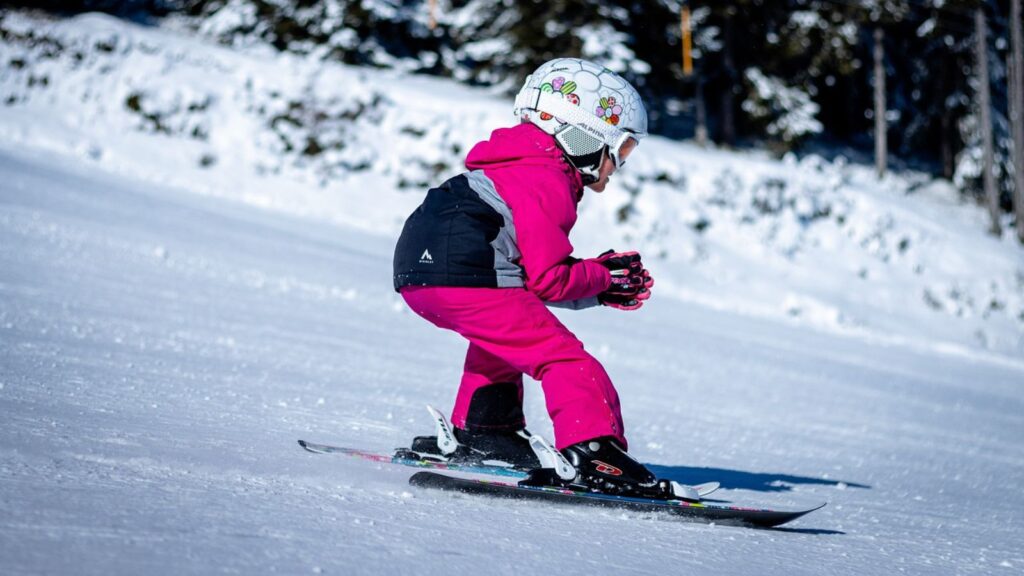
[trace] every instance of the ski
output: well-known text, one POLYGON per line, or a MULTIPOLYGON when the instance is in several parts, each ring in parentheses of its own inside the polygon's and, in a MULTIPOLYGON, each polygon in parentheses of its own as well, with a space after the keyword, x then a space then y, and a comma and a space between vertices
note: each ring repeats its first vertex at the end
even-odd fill
MULTIPOLYGON (((389 455, 360 449, 315 443, 298 439, 298 444, 308 452, 323 454, 336 453, 374 462, 422 468, 498 476, 514 479, 526 479, 530 472, 510 467, 480 463, 476 464, 448 462, 424 457, 406 449, 398 449, 394 455, 389 455)), ((680 485, 680 489, 692 494, 693 498, 683 498, 696 502, 720 488, 719 482, 709 482, 692 486, 680 485)))
POLYGON ((433 472, 422 471, 415 474, 409 480, 411 485, 423 488, 511 499, 530 499, 572 505, 585 505, 618 508, 643 512, 662 512, 678 516, 690 521, 769 528, 784 524, 823 507, 824 503, 807 509, 791 510, 760 509, 705 502, 696 502, 680 499, 664 500, 613 495, 573 490, 560 487, 536 486, 527 486, 494 480, 474 480, 455 477, 433 472))
POLYGON ((302 440, 297 440, 300 446, 310 452, 317 453, 338 453, 369 461, 420 468, 424 468, 490 475, 522 479, 527 478, 527 472, 504 466, 490 465, 484 463, 474 464, 448 462, 444 461, 424 458, 411 451, 405 450, 399 451, 393 455, 382 454, 359 449, 313 443, 302 440))

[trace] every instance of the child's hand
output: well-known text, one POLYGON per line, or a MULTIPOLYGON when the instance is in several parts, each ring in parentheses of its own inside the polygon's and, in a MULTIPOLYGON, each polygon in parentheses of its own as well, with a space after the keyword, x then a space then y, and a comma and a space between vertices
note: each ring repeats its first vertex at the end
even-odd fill
POLYGON ((649 272, 643 267, 641 256, 636 252, 617 253, 610 249, 594 260, 605 266, 611 272, 612 282, 608 289, 598 295, 598 301, 604 305, 623 310, 637 310, 651 296, 650 289, 653 285, 654 281, 649 272))

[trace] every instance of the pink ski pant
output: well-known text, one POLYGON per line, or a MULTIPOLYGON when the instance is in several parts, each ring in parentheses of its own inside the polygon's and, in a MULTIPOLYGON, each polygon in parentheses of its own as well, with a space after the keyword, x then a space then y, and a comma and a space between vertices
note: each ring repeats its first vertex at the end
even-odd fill
POLYGON ((601 364, 585 350, 581 342, 552 313, 537 296, 522 288, 431 287, 404 287, 400 293, 412 310, 438 327, 455 331, 470 341, 461 382, 452 415, 452 422, 456 427, 465 428, 470 401, 475 391, 482 387, 498 383, 517 382, 522 399, 522 377, 524 373, 541 382, 549 415, 553 423, 556 448, 561 449, 579 442, 605 436, 615 437, 626 447, 618 396, 609 377, 601 364))

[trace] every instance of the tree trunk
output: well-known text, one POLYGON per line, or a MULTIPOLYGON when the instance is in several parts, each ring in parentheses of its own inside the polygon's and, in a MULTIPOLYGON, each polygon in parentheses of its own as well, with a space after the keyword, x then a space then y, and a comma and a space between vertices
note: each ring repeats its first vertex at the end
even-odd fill
POLYGON ((887 164, 887 131, 886 108, 886 94, 884 64, 883 30, 879 27, 874 30, 874 100, 875 160, 877 175, 880 180, 885 176, 887 164))
POLYGON ((938 92, 941 98, 940 133, 940 141, 943 170, 943 178, 952 179, 955 171, 955 159, 953 123, 953 111, 948 102, 948 92, 951 88, 951 75, 950 71, 953 67, 946 57, 939 75, 940 86, 938 92))
POLYGON ((704 94, 703 67, 699 67, 695 80, 695 106, 696 120, 695 139, 697 144, 702 147, 707 146, 708 137, 707 120, 704 94))
POLYGON ((737 77, 733 55, 733 12, 729 11, 725 18, 723 34, 723 65, 726 84, 721 92, 721 143, 731 147, 735 142, 736 136, 734 112, 734 94, 737 77))
POLYGON ((982 173, 985 199, 991 218, 991 225, 990 232, 997 236, 1001 235, 999 198, 995 183, 993 171, 993 139, 991 119, 990 82, 988 67, 987 28, 986 20, 983 8, 979 6, 975 11, 975 36, 978 83, 978 103, 980 128, 983 152, 982 173))
POLYGON ((1022 23, 1021 0, 1011 0, 1011 17, 1012 59, 1010 91, 1010 111, 1011 115, 1014 155, 1013 155, 1015 199, 1016 231, 1019 240, 1024 244, 1024 39, 1022 39, 1022 23))

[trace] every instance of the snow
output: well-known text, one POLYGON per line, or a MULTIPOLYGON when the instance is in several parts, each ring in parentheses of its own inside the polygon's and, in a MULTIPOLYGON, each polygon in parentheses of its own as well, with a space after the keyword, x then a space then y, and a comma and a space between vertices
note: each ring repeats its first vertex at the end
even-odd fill
MULTIPOLYGON (((95 15, 51 22, 7 12, 0 27, 35 34, 33 43, 10 37, 0 46, 0 62, 25 61, 0 73, 0 373, 0 571, 5 574, 264 573, 380 574, 576 573, 580 572, 770 574, 1019 574, 1024 472, 1022 251, 1009 240, 986 237, 983 211, 961 203, 947 184, 904 173, 878 183, 868 168, 811 156, 777 161, 762 154, 707 150, 658 138, 646 140, 605 194, 586 197, 573 243, 584 256, 613 246, 641 249, 657 279, 652 300, 636 313, 595 310, 558 313, 608 369, 620 392, 633 453, 662 476, 689 483, 722 481, 718 498, 744 504, 829 505, 778 532, 693 524, 647 515, 455 496, 410 488, 407 470, 301 451, 298 438, 386 451, 432 429, 422 405, 451 406, 465 343, 410 314, 391 288, 390 258, 397 230, 438 163, 449 174, 473 141, 509 119, 506 99, 434 79, 321 64, 253 48, 235 51, 165 29, 136 27, 95 15), (342 150, 309 157, 289 150, 311 133, 342 150), (271 120, 287 112, 300 122, 274 131, 271 120), (346 124, 345 114, 362 104, 365 116, 346 124), (154 130, 146 116, 158 116, 168 132, 154 130), (44 35, 61 40, 49 57, 44 35), (125 105, 136 92, 143 115, 125 105)), ((551 436, 539 385, 528 383, 526 412, 533 431, 551 436)))

